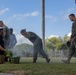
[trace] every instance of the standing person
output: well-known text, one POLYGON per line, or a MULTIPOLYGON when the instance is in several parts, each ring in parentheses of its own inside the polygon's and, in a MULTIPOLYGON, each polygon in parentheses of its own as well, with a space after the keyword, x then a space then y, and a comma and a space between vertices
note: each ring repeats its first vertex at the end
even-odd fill
POLYGON ((72 32, 70 39, 68 41, 70 44, 69 52, 67 60, 62 60, 63 62, 69 64, 71 59, 74 55, 76 50, 76 19, 74 14, 70 14, 69 17, 69 19, 73 22, 72 25, 72 29, 71 34, 72 32))
POLYGON ((5 25, 4 25, 3 21, 0 21, 0 27, 3 27, 3 36, 5 48, 7 48, 8 50, 9 44, 9 28, 5 25))
POLYGON ((12 52, 13 47, 16 45, 17 41, 15 34, 13 34, 13 28, 8 29, 10 30, 9 40, 10 38, 9 43, 9 50, 10 48, 12 52))
POLYGON ((42 42, 41 38, 33 32, 26 32, 26 29, 22 29, 20 32, 24 37, 28 39, 32 42, 34 46, 33 45, 34 50, 33 59, 33 63, 36 63, 38 53, 40 53, 46 60, 48 64, 50 62, 50 60, 46 54, 43 49, 42 42))
POLYGON ((5 52, 6 50, 4 46, 3 35, 3 29, 4 28, 0 27, 0 64, 3 64, 5 60, 5 52))
MULTIPOLYGON (((9 39, 9 50, 11 50, 11 51, 14 55, 13 51, 13 47, 16 45, 17 41, 15 34, 13 32, 13 28, 8 29, 10 30, 9 39)), ((8 56, 9 62, 11 62, 11 60, 8 56)), ((8 60, 7 59, 7 61, 8 61, 8 60)))

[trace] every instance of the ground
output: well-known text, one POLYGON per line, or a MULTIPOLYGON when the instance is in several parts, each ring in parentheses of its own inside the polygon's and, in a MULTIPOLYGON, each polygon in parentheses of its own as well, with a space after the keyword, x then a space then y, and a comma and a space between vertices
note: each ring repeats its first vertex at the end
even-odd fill
POLYGON ((32 63, 32 58, 27 58, 25 57, 20 59, 20 63, 18 64, 14 64, 8 63, 0 64, 0 73, 11 73, 17 75, 76 75, 76 58, 74 58, 71 60, 71 64, 66 64, 61 61, 62 58, 51 58, 51 59, 50 63, 46 63, 46 60, 42 58, 38 58, 36 65, 35 63, 32 63))

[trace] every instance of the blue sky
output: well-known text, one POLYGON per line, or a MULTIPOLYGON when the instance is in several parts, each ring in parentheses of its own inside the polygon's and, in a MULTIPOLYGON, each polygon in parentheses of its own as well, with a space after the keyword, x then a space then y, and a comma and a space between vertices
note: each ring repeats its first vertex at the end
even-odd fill
MULTIPOLYGON (((26 28, 27 31, 31 31, 36 33, 37 34, 41 37, 42 37, 42 28, 41 13, 42 15, 41 10, 41 0, 0 0, 0 20, 3 20, 4 24, 5 24, 10 28, 12 27, 13 28, 16 35, 20 35, 20 31, 22 28, 26 28)), ((71 23, 73 23, 69 20, 68 15, 72 13, 76 14, 76 5, 74 0, 45 0, 45 36, 46 38, 52 35, 64 37, 63 36, 66 34, 70 33, 71 31, 71 23)))

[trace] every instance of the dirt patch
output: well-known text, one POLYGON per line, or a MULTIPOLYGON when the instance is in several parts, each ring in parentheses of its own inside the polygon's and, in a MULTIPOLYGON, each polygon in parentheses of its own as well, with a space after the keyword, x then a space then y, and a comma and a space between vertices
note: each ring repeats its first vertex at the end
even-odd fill
POLYGON ((17 70, 13 71, 6 72, 9 73, 16 75, 32 75, 32 71, 30 70, 25 71, 23 70, 17 70))

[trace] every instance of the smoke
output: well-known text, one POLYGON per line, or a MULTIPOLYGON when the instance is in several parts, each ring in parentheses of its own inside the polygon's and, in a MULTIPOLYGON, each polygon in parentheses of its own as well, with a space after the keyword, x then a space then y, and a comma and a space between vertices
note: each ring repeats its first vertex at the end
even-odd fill
POLYGON ((33 55, 33 46, 28 44, 24 44, 26 43, 18 45, 17 45, 13 48, 12 53, 13 51, 13 57, 18 57, 16 56, 24 57, 28 57, 33 55))
POLYGON ((17 45, 25 43, 32 45, 33 45, 28 39, 23 36, 19 34, 16 35, 17 41, 17 45))

